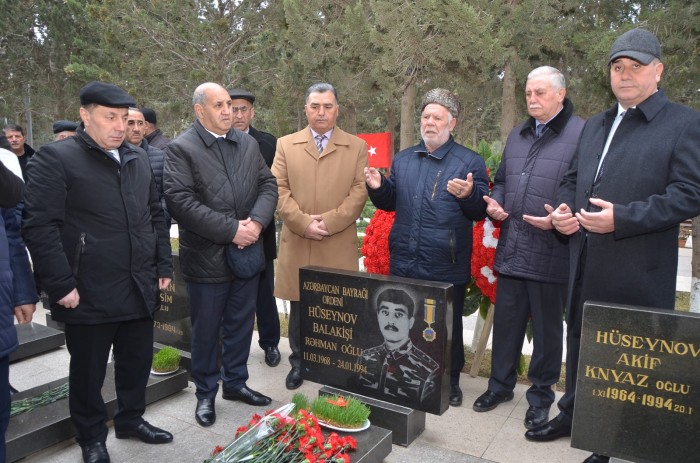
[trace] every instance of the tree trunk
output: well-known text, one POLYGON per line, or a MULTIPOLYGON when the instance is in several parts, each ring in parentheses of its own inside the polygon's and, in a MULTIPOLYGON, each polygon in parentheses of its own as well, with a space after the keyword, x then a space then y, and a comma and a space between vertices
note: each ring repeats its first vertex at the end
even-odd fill
POLYGON ((353 103, 349 103, 343 107, 344 111, 342 111, 343 117, 343 130, 349 133, 353 134, 357 134, 357 113, 356 108, 353 103))
POLYGON ((416 81, 416 74, 413 73, 405 85, 401 99, 401 117, 400 140, 400 150, 405 149, 415 144, 414 137, 414 111, 417 92, 416 81))
POLYGON ((393 161, 393 156, 395 152, 395 146, 394 148, 395 140, 395 128, 396 124, 395 117, 395 111, 393 106, 389 106, 387 109, 387 124, 386 131, 392 134, 391 156, 393 161))
POLYGON ((501 123, 500 138, 502 143, 505 144, 508 135, 512 128, 515 127, 516 106, 515 91, 515 76, 509 61, 505 66, 504 72, 502 97, 501 116, 501 123))
POLYGON ((692 219, 692 248, 691 271, 691 282, 690 305, 690 312, 700 313, 700 216, 699 216, 692 219))

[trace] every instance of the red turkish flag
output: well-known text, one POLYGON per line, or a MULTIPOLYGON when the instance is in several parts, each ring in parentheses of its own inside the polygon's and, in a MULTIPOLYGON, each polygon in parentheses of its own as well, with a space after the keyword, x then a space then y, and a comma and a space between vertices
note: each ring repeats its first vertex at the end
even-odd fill
POLYGON ((361 134, 357 134, 358 137, 366 141, 368 150, 368 164, 370 167, 381 168, 389 168, 391 165, 391 161, 393 152, 392 147, 392 134, 388 132, 382 132, 384 133, 361 134))

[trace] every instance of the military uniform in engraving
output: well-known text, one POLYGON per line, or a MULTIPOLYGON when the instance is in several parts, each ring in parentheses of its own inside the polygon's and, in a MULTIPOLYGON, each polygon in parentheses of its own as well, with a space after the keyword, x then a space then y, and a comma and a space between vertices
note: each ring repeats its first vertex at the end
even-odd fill
POLYGON ((436 378, 439 364, 408 340, 405 345, 393 351, 388 349, 385 344, 364 350, 359 362, 366 367, 367 371, 360 376, 359 382, 361 386, 381 392, 389 398, 395 398, 417 402, 421 402, 431 395, 436 389, 436 378))

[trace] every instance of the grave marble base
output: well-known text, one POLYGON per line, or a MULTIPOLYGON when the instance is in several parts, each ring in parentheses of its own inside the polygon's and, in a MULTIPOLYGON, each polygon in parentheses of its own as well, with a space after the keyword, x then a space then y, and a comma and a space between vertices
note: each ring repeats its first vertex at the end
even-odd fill
POLYGON ((371 410, 370 419, 371 425, 387 429, 391 431, 392 442, 396 445, 407 446, 413 442, 425 429, 425 412, 411 409, 346 391, 328 386, 324 386, 319 391, 319 395, 341 395, 354 398, 368 406, 371 410))
POLYGON ((34 323, 18 324, 16 326, 19 343, 18 349, 10 355, 10 362, 14 362, 28 357, 46 352, 57 348, 65 344, 65 336, 63 332, 49 327, 34 323))
MULTIPOLYGON (((63 399, 11 418, 6 434, 7 462, 14 462, 33 453, 75 436, 75 430, 71 421, 68 408, 68 399, 63 399)), ((182 390, 188 386, 188 372, 182 370, 178 373, 168 376, 150 376, 146 392, 146 404, 152 403, 182 390)), ((116 408, 116 394, 114 386, 114 375, 113 364, 108 365, 102 394, 106 404, 110 420, 116 408)), ((33 397, 67 382, 69 378, 63 378, 13 395, 12 400, 18 400, 33 397)))
POLYGON ((367 430, 351 434, 357 440, 357 450, 350 453, 351 461, 358 463, 382 463, 387 456, 391 453, 392 447, 392 435, 391 431, 383 428, 372 425, 367 430))

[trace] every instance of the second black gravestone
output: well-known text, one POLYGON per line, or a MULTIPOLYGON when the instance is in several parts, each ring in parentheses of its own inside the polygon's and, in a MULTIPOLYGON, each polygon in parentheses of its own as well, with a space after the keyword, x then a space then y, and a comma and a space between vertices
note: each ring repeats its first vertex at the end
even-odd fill
POLYGON ((584 309, 575 407, 571 446, 635 462, 648 463, 697 461, 700 455, 700 351, 700 315, 691 313, 587 302, 584 309))
POLYGON ((191 350, 191 327, 189 301, 186 285, 181 272, 178 255, 173 255, 173 278, 169 286, 160 293, 161 306, 154 316, 154 341, 158 347, 169 346, 179 349, 183 355, 182 366, 189 370, 189 361, 191 350))
POLYGON ((449 376, 452 315, 452 285, 443 283, 313 267, 300 269, 302 376, 306 379, 340 389, 412 409, 440 415, 449 408, 449 376))

